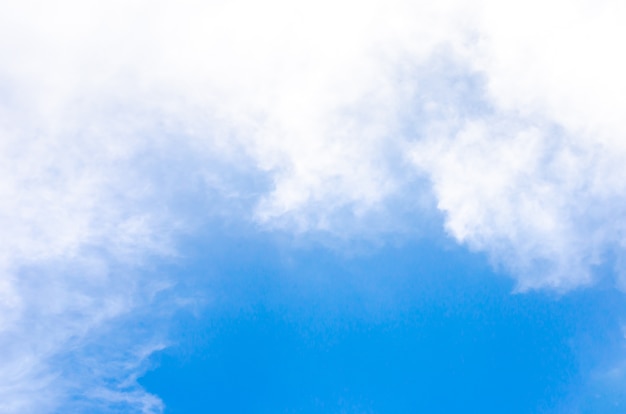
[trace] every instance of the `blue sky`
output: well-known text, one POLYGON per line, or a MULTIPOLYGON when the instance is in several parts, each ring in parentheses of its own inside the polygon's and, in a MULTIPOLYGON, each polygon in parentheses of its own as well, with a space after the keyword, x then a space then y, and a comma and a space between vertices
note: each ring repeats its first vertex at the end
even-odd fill
POLYGON ((474 254, 436 239, 368 249, 348 258, 343 253, 310 245, 296 249, 265 234, 236 233, 220 237, 220 245, 202 239, 189 248, 199 257, 187 272, 191 285, 200 284, 204 292, 212 292, 212 300, 199 314, 180 317, 173 329, 177 344, 154 356, 154 368, 139 380, 149 391, 160 395, 171 413, 208 411, 219 412, 377 413, 392 412, 622 412, 625 394, 619 388, 597 393, 602 381, 589 378, 605 364, 612 364, 624 352, 619 322, 624 309, 622 294, 600 287, 562 297, 543 292, 512 294, 513 284, 501 274, 494 273, 484 255, 474 254))
POLYGON ((626 403, 626 207, 626 62, 622 55, 626 9, 615 1, 558 0, 517 3, 487 0, 433 2, 397 0, 291 2, 98 0, 27 1, 0 4, 0 295, 0 413, 413 413, 418 412, 619 413, 626 403))

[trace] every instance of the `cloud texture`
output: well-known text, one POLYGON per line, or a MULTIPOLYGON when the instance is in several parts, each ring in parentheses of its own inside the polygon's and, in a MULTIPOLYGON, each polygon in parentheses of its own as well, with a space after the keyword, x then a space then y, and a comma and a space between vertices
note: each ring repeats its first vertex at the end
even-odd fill
POLYGON ((113 349, 96 352, 101 362, 119 359, 119 372, 102 374, 94 360, 91 370, 75 372, 53 362, 74 357, 83 366, 90 366, 81 352, 107 332, 123 332, 124 320, 142 312, 163 284, 147 276, 145 257, 175 254, 175 239, 200 215, 228 214, 285 231, 358 235, 411 225, 394 216, 430 216, 428 198, 443 213, 447 232, 458 241, 490 255, 512 273, 521 289, 548 287, 565 290, 593 282, 595 268, 613 257, 618 273, 623 273, 626 144, 622 114, 626 104, 625 60, 619 55, 625 9, 617 2, 527 2, 515 5, 486 0, 469 2, 354 1, 305 3, 232 1, 228 2, 62 1, 53 3, 31 0, 0 5, 0 223, 4 235, 0 244, 0 398, 4 412, 47 412, 85 395, 109 408, 119 405, 146 412, 158 411, 161 403, 131 385, 145 355, 162 345, 161 339, 140 336, 130 341, 139 345, 130 355, 113 349), (190 209, 180 205, 186 198, 202 206, 190 209))

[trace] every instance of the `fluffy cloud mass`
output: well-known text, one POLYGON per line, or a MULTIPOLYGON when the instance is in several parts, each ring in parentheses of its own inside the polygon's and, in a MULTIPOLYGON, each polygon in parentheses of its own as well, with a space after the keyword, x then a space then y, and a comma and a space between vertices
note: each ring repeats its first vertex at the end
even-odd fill
POLYGON ((132 379, 146 354, 163 345, 158 338, 132 339, 138 346, 131 354, 102 351, 102 362, 119 359, 119 370, 102 375, 97 365, 70 372, 57 361, 70 357, 88 367, 80 352, 106 333, 123 327, 124 320, 143 308, 164 284, 145 275, 144 258, 174 254, 176 237, 196 218, 178 204, 181 198, 201 199, 200 214, 234 214, 272 229, 358 235, 388 227, 398 213, 425 216, 430 195, 443 214, 447 231, 455 240, 487 253, 511 272, 521 289, 548 287, 565 290, 593 282, 593 269, 613 256, 618 273, 624 272, 626 173, 626 144, 622 114, 626 104, 625 60, 619 54, 626 8, 617 2, 526 2, 515 5, 492 1, 456 2, 373 1, 357 2, 228 2, 62 1, 53 3, 34 1, 6 2, 0 8, 0 226, 4 232, 0 247, 0 408, 5 412, 47 412, 85 395, 105 406, 125 405, 144 412, 161 410, 159 401, 136 388, 132 379))
MULTIPOLYGON (((415 147, 414 160, 431 176, 439 208, 446 213, 446 227, 455 238, 492 254, 514 272, 522 289, 547 286, 566 289, 593 281, 592 269, 609 257, 623 257, 624 231, 623 209, 624 189, 624 127, 617 114, 625 107, 623 92, 626 86, 622 73, 626 62, 618 54, 621 29, 617 19, 624 14, 624 7, 611 2, 594 5, 584 2, 546 5, 532 2, 521 7, 488 3, 479 19, 480 39, 472 49, 470 66, 484 78, 484 101, 489 110, 479 116, 464 117, 452 128, 428 136, 415 147)), ((623 272, 618 258, 618 272, 623 272)))

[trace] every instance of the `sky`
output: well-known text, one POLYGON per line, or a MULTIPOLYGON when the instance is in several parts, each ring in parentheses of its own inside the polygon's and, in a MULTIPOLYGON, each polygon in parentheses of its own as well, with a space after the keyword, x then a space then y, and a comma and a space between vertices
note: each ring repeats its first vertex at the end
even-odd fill
POLYGON ((0 289, 0 413, 548 413, 623 413, 626 405, 626 87, 624 47, 626 4, 611 0, 538 1, 450 0, 228 1, 10 0, 0 3, 0 289))

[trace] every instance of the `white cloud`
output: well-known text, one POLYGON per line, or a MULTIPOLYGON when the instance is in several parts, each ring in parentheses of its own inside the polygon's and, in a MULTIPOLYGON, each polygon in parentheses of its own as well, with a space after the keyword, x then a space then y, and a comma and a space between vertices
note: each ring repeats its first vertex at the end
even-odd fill
MULTIPOLYGON (((101 364, 105 364, 114 390, 118 381, 129 375, 129 369, 113 369, 117 357, 129 362, 140 359, 115 352, 115 345, 124 345, 118 349, 133 349, 164 338, 137 338, 123 328, 131 312, 148 304, 147 296, 161 282, 147 280, 134 269, 149 254, 168 255, 171 251, 169 236, 177 228, 164 209, 152 205, 159 196, 150 185, 158 184, 136 154, 146 150, 140 139, 132 138, 142 132, 135 128, 122 136, 116 134, 110 117, 104 129, 93 117, 77 124, 66 123, 60 131, 43 122, 37 111, 10 113, 4 110, 0 134, 3 148, 0 157, 0 227, 4 230, 0 245, 0 277, 2 288, 0 337, 0 412, 54 412, 68 400, 101 386, 101 364), (94 356, 82 355, 80 350, 112 322, 128 337, 128 343, 121 344, 109 335, 94 356)), ((134 404, 148 397, 144 394, 136 392, 134 404)))
POLYGON ((415 146, 414 159, 431 177, 440 209, 446 213, 446 227, 455 238, 487 252, 514 271, 521 289, 546 286, 565 289, 588 283, 593 279, 593 268, 610 255, 623 256, 624 235, 623 205, 625 198, 625 125, 619 116, 625 106, 623 68, 626 63, 619 52, 624 30, 620 22, 626 11, 623 6, 614 2, 591 3, 587 2, 528 2, 518 6, 486 1, 479 22, 480 37, 466 63, 484 78, 483 100, 489 109, 485 115, 466 117, 447 130, 445 136, 434 134, 415 146))

